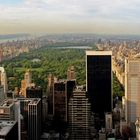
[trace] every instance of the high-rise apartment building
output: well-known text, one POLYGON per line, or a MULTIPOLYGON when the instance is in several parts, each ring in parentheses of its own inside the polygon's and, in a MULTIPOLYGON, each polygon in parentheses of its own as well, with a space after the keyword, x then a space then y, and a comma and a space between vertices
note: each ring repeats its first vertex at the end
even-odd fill
POLYGON ((135 122, 137 117, 140 117, 140 94, 139 96, 140 88, 140 55, 136 55, 133 59, 126 59, 125 64, 125 98, 126 102, 125 100, 126 105, 125 107, 126 111, 125 114, 126 112, 125 118, 126 116, 126 121, 129 122, 135 122))
POLYGON ((104 118, 104 113, 107 112, 111 112, 112 110, 112 52, 110 51, 86 51, 86 87, 89 97, 91 104, 91 111, 99 116, 99 118, 104 118))
POLYGON ((32 83, 32 74, 30 70, 27 70, 25 74, 24 73, 24 78, 21 82, 21 95, 25 97, 26 97, 26 89, 27 87, 31 87, 32 83))
POLYGON ((73 94, 70 99, 69 102, 68 106, 69 110, 68 115, 69 113, 69 119, 70 133, 71 131, 70 135, 70 139, 73 140, 89 140, 90 138, 90 132, 89 134, 90 126, 90 104, 87 97, 87 93, 85 91, 79 90, 78 89, 74 91, 73 94))
POLYGON ((70 66, 67 71, 67 79, 70 80, 75 79, 75 75, 74 66, 70 66))

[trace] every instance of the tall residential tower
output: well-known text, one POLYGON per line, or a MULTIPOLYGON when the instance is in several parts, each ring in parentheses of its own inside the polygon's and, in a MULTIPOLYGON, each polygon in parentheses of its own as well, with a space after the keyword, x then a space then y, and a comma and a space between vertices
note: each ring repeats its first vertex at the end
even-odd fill
POLYGON ((125 112, 126 114, 125 118, 126 116, 126 121, 129 122, 135 122, 137 117, 140 117, 140 94, 139 96, 140 88, 140 55, 136 55, 133 59, 127 59, 125 62, 125 93, 126 105, 125 110, 126 108, 125 112))
POLYGON ((112 110, 112 52, 110 51, 86 51, 86 88, 90 99, 91 105, 91 111, 99 116, 99 118, 102 118, 103 120, 105 112, 111 112, 112 110))

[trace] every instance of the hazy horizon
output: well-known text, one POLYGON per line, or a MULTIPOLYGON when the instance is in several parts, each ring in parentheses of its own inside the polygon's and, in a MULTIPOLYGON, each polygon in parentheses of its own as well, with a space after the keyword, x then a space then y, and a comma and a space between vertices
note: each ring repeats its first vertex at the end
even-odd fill
POLYGON ((140 14, 139 16, 140 10, 139 8, 140 4, 140 0, 113 0, 115 1, 107 0, 106 1, 100 0, 85 0, 87 1, 81 0, 4 0, 6 1, 0 0, 0 28, 1 26, 0 34, 4 34, 27 33, 67 33, 77 33, 110 34, 135 34, 140 35, 140 30, 139 26, 140 22, 140 14))

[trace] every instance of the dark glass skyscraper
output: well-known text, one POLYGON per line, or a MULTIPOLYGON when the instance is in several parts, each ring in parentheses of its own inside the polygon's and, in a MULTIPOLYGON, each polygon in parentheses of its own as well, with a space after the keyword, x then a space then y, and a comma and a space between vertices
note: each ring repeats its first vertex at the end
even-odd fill
POLYGON ((98 114, 100 118, 104 118, 104 113, 107 112, 111 112, 112 110, 112 60, 111 62, 112 56, 112 52, 110 51, 86 51, 86 80, 87 87, 86 85, 87 90, 91 103, 91 111, 92 109, 93 113, 98 114))

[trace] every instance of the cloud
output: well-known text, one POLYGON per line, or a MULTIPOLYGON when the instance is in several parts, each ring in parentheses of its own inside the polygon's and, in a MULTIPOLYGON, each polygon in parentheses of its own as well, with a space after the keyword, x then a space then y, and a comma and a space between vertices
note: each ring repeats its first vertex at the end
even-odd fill
POLYGON ((12 14, 16 12, 17 14, 18 15, 30 15, 36 18, 40 14, 41 17, 44 16, 44 18, 49 18, 52 16, 51 15, 55 18, 69 19, 71 18, 73 20, 78 20, 82 19, 89 20, 93 19, 94 20, 98 19, 109 20, 112 18, 114 20, 123 20, 124 17, 125 21, 127 19, 129 20, 130 18, 134 19, 136 16, 136 19, 139 15, 140 9, 139 10, 140 2, 139 0, 114 0, 115 1, 109 0, 104 0, 106 1, 100 0, 52 0, 25 0, 23 4, 17 7, 16 8, 16 4, 14 7, 9 7, 5 6, 5 12, 4 10, 3 14, 7 14, 7 8, 11 14, 11 16, 13 16, 12 14))
POLYGON ((40 25, 45 26, 45 24, 52 27, 56 27, 56 24, 58 28, 63 25, 67 24, 66 26, 70 28, 71 28, 78 25, 82 26, 80 28, 84 26, 88 26, 88 24, 96 26, 96 25, 100 25, 98 27, 112 26, 116 27, 118 24, 121 28, 124 23, 129 25, 133 25, 139 23, 140 23, 140 14, 139 16, 140 10, 140 1, 138 0, 105 0, 52 0, 23 0, 21 4, 15 5, 17 4, 13 5, 12 6, 0 3, 0 25, 4 24, 11 25, 9 24, 20 26, 29 26, 34 24, 36 26, 40 25))

